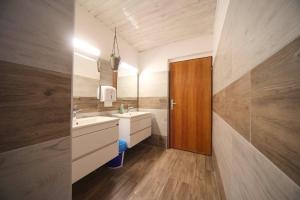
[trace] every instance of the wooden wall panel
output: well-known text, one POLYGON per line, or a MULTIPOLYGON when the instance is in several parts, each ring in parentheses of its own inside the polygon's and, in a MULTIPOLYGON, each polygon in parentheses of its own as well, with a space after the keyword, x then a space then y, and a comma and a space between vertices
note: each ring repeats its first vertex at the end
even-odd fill
POLYGON ((0 28, 0 60, 36 67, 69 74, 72 74, 72 62, 73 58, 72 45, 73 30, 74 10, 74 1, 70 0, 60 1, 45 0, 41 1, 28 1, 10 0, 8 1, 1 1, 0 8, 0 28))
POLYGON ((127 109, 127 106, 137 108, 138 104, 137 103, 137 98, 118 98, 116 102, 113 102, 113 106, 111 107, 104 107, 104 103, 99 101, 98 99, 91 97, 73 97, 73 105, 76 106, 77 109, 80 109, 79 113, 97 112, 110 111, 119 110, 121 104, 124 104, 124 108, 127 109))
POLYGON ((232 139, 232 166, 231 170, 232 174, 231 183, 231 197, 227 199, 240 200, 294 200, 299 199, 300 193, 300 187, 297 185, 289 178, 265 156, 259 152, 254 146, 247 141, 242 138, 232 127, 228 127, 231 129, 232 139))
POLYGON ((215 95, 213 99, 213 110, 221 116, 246 139, 250 142, 250 86, 250 72, 243 76, 243 77, 236 81, 226 88, 215 95))
POLYGON ((21 147, 34 144, 53 139, 69 135, 70 134, 71 98, 71 79, 70 75, 42 69, 8 62, 0 61, 0 131, 0 152, 2 152, 21 147))
POLYGON ((264 154, 300 186, 300 99, 300 37, 299 37, 280 51, 252 70, 251 74, 252 92, 252 97, 251 104, 252 108, 251 129, 252 143, 264 154))
POLYGON ((109 61, 102 59, 101 58, 100 71, 100 84, 106 86, 113 86, 113 71, 112 69, 109 61))
POLYGON ((10 0, 0 2, 0 136, 0 199, 58 199, 67 200, 71 199, 71 156, 70 152, 71 146, 70 141, 72 84, 72 72, 73 50, 72 45, 74 18, 74 1, 70 0, 58 1, 47 0, 35 1, 28 1, 10 0))
POLYGON ((29 146, 8 152, 0 153, 0 200, 17 199, 36 200, 40 199, 49 200, 71 200, 71 154, 70 143, 71 139, 69 136, 60 138, 29 146))
POLYGON ((300 35, 300 11, 300 0, 280 0, 276 1, 266 0, 249 0, 241 2, 240 0, 230 0, 220 39, 219 45, 217 49, 217 53, 214 60, 214 83, 213 94, 215 94, 223 89, 277 52, 300 35))
MULTIPOLYGON (((295 173, 300 167, 295 165, 299 160, 299 141, 296 137, 298 133, 294 120, 299 119, 295 111, 291 111, 292 107, 296 110, 295 105, 297 100, 291 101, 288 93, 282 90, 291 91, 290 87, 296 87, 296 82, 293 75, 289 79, 284 74, 291 70, 285 64, 273 72, 272 66, 284 62, 284 56, 267 66, 265 70, 261 69, 256 73, 256 68, 262 63, 271 57, 295 39, 300 36, 300 1, 296 0, 277 1, 263 0, 255 0, 247 1, 231 0, 223 2, 228 3, 228 10, 226 6, 217 8, 216 16, 224 14, 218 11, 225 12, 223 25, 217 21, 216 28, 222 28, 220 38, 214 38, 220 42, 217 46, 213 69, 213 94, 218 94, 246 74, 250 75, 251 79, 260 79, 258 85, 250 84, 253 89, 250 93, 250 123, 250 141, 245 141, 236 127, 215 110, 214 116, 218 116, 219 120, 213 121, 213 145, 223 181, 227 199, 299 199, 300 193, 300 185, 295 183, 295 173), (255 97, 253 91, 258 91, 255 97), (253 100, 257 103, 253 106, 253 100), (288 173, 291 169, 294 173, 288 173), (251 104, 251 93, 253 97, 251 104), (273 94, 269 93, 273 89, 273 94)), ((294 90, 293 95, 300 94, 294 90)), ((298 74, 295 70, 293 73, 298 74)))
POLYGON ((154 109, 168 109, 168 97, 139 97, 139 108, 154 109))
POLYGON ((220 167, 217 162, 215 153, 213 150, 212 155, 212 161, 213 167, 215 171, 215 176, 216 184, 217 184, 220 196, 220 200, 226 200, 226 197, 224 187, 221 176, 220 171, 220 167))

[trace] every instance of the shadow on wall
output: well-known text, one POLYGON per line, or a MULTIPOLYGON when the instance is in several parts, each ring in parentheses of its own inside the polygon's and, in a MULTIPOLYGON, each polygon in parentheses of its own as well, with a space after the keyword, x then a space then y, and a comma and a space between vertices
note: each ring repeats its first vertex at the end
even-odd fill
POLYGON ((152 124, 151 131, 152 129, 152 134, 158 135, 162 135, 162 134, 159 127, 156 117, 152 114, 152 124))
POLYGON ((144 143, 147 144, 156 146, 166 148, 166 145, 167 137, 162 135, 162 133, 160 129, 159 124, 155 116, 155 115, 152 114, 152 122, 151 133, 152 133, 150 137, 145 140, 144 143))

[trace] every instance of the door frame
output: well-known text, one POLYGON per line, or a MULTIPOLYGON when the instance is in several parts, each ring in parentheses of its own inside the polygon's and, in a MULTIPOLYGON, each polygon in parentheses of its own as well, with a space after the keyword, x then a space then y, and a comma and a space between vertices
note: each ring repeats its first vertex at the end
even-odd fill
MULTIPOLYGON (((172 59, 168 59, 168 97, 167 122, 167 138, 166 147, 167 149, 171 148, 171 119, 170 114, 171 116, 170 105, 171 98, 170 93, 170 85, 171 77, 170 73, 171 63, 182 61, 186 61, 188 60, 204 58, 208 57, 212 57, 212 61, 211 66, 212 70, 211 77, 211 96, 212 94, 211 103, 211 111, 212 115, 210 116, 213 116, 213 73, 213 65, 214 61, 213 59, 212 52, 203 52, 205 53, 198 54, 194 54, 186 56, 179 57, 172 59)), ((212 130, 213 126, 212 125, 212 119, 211 122, 211 138, 213 133, 212 130)), ((212 144, 212 138, 211 141, 212 144)), ((212 145, 211 143, 211 147, 212 147, 212 145)))

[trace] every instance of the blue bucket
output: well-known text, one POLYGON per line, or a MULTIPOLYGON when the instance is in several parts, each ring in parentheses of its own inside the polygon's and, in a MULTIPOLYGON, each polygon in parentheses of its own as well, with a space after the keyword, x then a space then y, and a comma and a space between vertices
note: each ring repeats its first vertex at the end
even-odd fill
POLYGON ((110 161, 108 163, 108 167, 113 169, 115 168, 119 168, 123 167, 124 158, 125 152, 127 148, 127 144, 126 141, 122 140, 120 140, 118 141, 119 145, 119 155, 110 161))

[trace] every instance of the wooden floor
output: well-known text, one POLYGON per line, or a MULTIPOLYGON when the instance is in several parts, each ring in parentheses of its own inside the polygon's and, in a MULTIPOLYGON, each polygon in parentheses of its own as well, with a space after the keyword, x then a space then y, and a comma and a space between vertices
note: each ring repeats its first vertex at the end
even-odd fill
POLYGON ((123 168, 113 170, 104 166, 77 182, 73 185, 73 199, 77 200, 92 199, 103 200, 108 199, 121 200, 132 199, 147 200, 156 199, 166 200, 170 199, 187 200, 197 199, 204 200, 220 200, 219 193, 215 179, 215 172, 212 165, 211 157, 207 157, 202 155, 173 149, 169 149, 165 150, 161 148, 143 144, 139 144, 126 152, 125 159, 125 163, 123 168))

